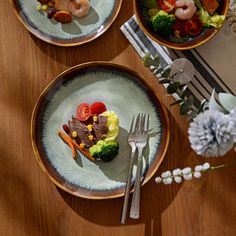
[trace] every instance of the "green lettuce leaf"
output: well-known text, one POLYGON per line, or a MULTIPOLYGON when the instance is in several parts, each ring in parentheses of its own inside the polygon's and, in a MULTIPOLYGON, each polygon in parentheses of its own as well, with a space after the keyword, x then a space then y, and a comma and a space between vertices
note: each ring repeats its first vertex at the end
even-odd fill
POLYGON ((201 21, 205 27, 213 27, 219 29, 222 25, 225 19, 225 16, 223 15, 219 15, 216 13, 214 13, 212 17, 207 11, 202 8, 204 7, 200 7, 200 9, 198 13, 199 15, 199 17, 201 21))

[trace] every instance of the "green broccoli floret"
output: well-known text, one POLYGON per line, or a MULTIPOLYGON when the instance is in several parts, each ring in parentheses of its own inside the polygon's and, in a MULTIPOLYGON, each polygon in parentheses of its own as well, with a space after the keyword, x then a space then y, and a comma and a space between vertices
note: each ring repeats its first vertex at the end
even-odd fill
POLYGON ((112 160, 113 158, 117 156, 119 148, 119 144, 115 140, 107 141, 99 140, 96 144, 89 148, 89 151, 91 155, 97 159, 101 159, 103 161, 108 162, 112 160))
POLYGON ((175 22, 175 18, 173 15, 169 14, 164 11, 160 10, 159 12, 154 15, 151 19, 151 24, 153 28, 154 31, 158 33, 158 35, 165 37, 166 37, 172 34, 173 30, 174 32, 173 26, 175 22))

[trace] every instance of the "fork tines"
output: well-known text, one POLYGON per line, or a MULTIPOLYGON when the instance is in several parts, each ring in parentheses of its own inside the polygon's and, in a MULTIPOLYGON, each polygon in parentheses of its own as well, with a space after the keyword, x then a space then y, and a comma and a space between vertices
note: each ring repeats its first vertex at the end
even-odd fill
POLYGON ((148 131, 149 127, 149 114, 143 113, 139 113, 136 120, 136 126, 135 124, 136 132, 138 129, 140 133, 142 133, 146 131, 148 131))

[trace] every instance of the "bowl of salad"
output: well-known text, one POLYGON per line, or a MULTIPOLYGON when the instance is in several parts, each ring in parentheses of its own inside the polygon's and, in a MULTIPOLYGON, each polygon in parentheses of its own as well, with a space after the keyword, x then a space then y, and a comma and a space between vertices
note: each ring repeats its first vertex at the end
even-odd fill
POLYGON ((203 44, 212 38, 221 28, 225 20, 228 11, 230 0, 134 0, 135 15, 138 23, 141 28, 151 39, 160 44, 169 48, 180 50, 185 50, 194 48, 203 44))

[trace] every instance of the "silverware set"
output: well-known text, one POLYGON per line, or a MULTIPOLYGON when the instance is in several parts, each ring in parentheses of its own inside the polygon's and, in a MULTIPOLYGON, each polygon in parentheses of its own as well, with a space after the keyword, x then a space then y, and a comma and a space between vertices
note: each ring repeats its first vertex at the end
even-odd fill
POLYGON ((134 186, 134 190, 131 203, 130 218, 138 219, 140 214, 140 190, 142 171, 142 156, 143 150, 147 145, 149 125, 149 115, 147 114, 140 113, 136 116, 133 116, 130 127, 128 139, 128 143, 131 148, 131 153, 128 174, 126 184, 124 201, 123 206, 121 220, 122 225, 126 222, 130 190, 131 186, 131 182, 134 164, 136 160, 137 165, 134 186), (137 150, 138 154, 135 156, 137 150))

